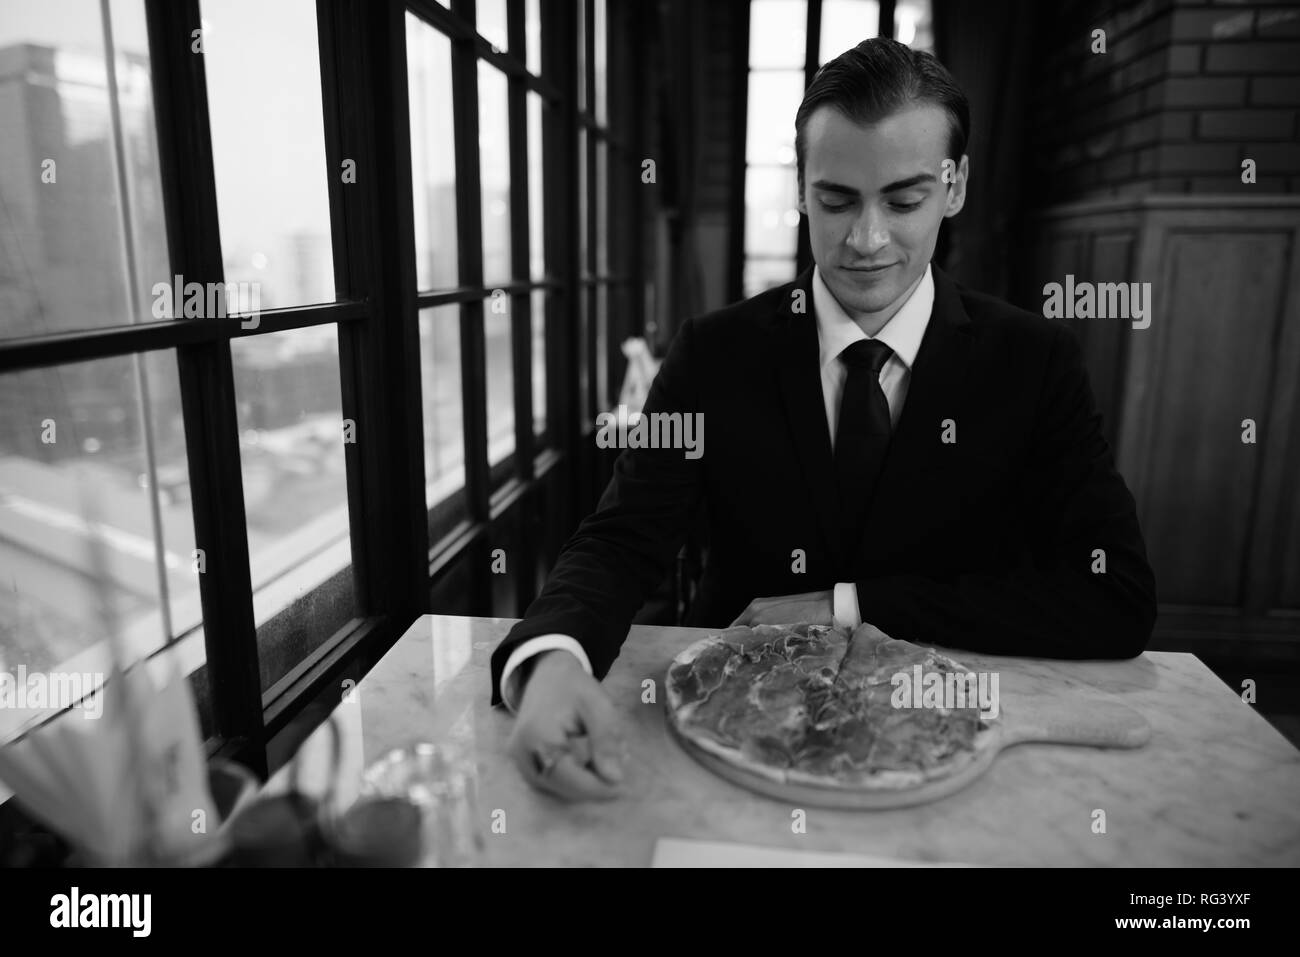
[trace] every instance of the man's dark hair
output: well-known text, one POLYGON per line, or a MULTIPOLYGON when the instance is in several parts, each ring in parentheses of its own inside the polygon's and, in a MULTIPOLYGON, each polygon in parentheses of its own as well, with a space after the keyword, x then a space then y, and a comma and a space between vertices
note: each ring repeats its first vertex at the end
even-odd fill
POLYGON ((822 66, 806 91, 797 113, 795 145, 799 186, 802 194, 806 152, 805 131, 808 118, 821 106, 831 106, 853 121, 862 124, 873 123, 915 102, 931 103, 945 110, 950 118, 949 157, 958 162, 965 151, 970 131, 969 102, 946 68, 933 55, 916 51, 897 41, 885 37, 866 40, 822 66))

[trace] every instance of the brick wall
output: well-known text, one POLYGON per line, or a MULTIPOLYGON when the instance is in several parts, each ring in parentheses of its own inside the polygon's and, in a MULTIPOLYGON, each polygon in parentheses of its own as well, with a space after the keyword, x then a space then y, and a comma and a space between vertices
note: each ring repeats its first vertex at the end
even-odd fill
POLYGON ((1039 46, 1032 78, 1030 168, 1049 203, 1108 195, 1246 192, 1300 193, 1300 7, 1297 3, 1076 0, 1042 19, 1037 35, 1039 46), (1091 53, 1093 29, 1105 29, 1107 53, 1091 53), (1241 183, 1242 160, 1256 161, 1256 184, 1241 183))

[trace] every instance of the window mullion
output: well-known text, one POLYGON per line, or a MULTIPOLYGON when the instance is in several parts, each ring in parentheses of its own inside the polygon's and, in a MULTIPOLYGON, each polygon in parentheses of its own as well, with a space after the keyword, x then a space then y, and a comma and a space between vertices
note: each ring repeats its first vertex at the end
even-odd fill
MULTIPOLYGON (((456 169, 456 198, 460 286, 483 289, 483 253, 480 174, 478 65, 473 39, 452 39, 452 90, 456 169)), ((467 507, 471 521, 485 523, 490 520, 490 472, 488 462, 486 384, 486 352, 483 299, 460 303, 460 333, 467 507)), ((471 575, 474 591, 471 605, 486 612, 492 606, 489 575, 471 575)), ((451 11, 467 22, 474 23, 475 0, 454 0, 451 11)), ((485 540, 476 547, 483 553, 477 559, 486 558, 488 544, 485 540)))
MULTIPOLYGON (((530 280, 531 247, 528 162, 527 86, 522 79, 511 76, 508 80, 508 114, 510 161, 511 254, 513 278, 518 282, 530 280)), ((515 472, 522 481, 529 482, 534 476, 534 452, 532 365, 532 295, 526 294, 512 297, 510 302, 515 410, 515 472)), ((521 612, 531 603, 535 592, 536 542, 525 505, 517 548, 520 553, 516 561, 517 606, 521 612)), ((508 43, 511 50, 522 53, 525 41, 523 0, 507 0, 508 43)))
POLYGON ((366 301, 367 318, 339 330, 341 392, 344 419, 354 424, 353 441, 344 444, 354 581, 362 615, 389 614, 402 621, 412 617, 424 606, 423 570, 427 553, 417 319, 415 309, 415 276, 404 9, 356 0, 318 0, 317 10, 336 296, 366 301))
MULTIPOLYGON (((261 774, 267 773, 258 649, 255 627, 231 352, 228 339, 178 347, 177 352, 196 544, 202 550, 200 582, 208 679, 211 691, 214 726, 230 753, 261 774)), ((201 24, 198 0, 145 0, 154 89, 160 168, 171 268, 187 281, 218 282, 224 280, 204 61, 191 47, 201 24)), ((219 320, 177 318, 176 322, 219 320)))

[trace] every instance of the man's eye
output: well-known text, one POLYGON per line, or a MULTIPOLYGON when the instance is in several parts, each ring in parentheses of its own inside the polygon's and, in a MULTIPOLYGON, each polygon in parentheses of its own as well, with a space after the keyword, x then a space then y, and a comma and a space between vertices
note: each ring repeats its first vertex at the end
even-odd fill
POLYGON ((906 212, 916 210, 921 206, 923 201, 916 201, 918 202, 908 204, 900 203, 893 204, 895 211, 906 212))
POLYGON ((851 204, 846 202, 842 203, 833 203, 822 200, 821 205, 824 210, 835 212, 847 209, 851 204))

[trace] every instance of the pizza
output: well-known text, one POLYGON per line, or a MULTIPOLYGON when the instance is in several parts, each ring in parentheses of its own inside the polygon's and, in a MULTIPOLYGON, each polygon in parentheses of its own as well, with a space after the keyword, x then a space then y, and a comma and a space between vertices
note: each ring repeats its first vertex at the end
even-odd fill
POLYGON ((803 625, 736 627, 699 641, 678 655, 667 672, 666 705, 670 727, 691 744, 723 761, 772 782, 859 791, 902 791, 953 775, 994 744, 994 718, 982 716, 978 700, 968 700, 965 707, 896 707, 896 676, 969 675, 969 670, 933 649, 890 638, 867 624, 851 633, 839 627, 803 625))

